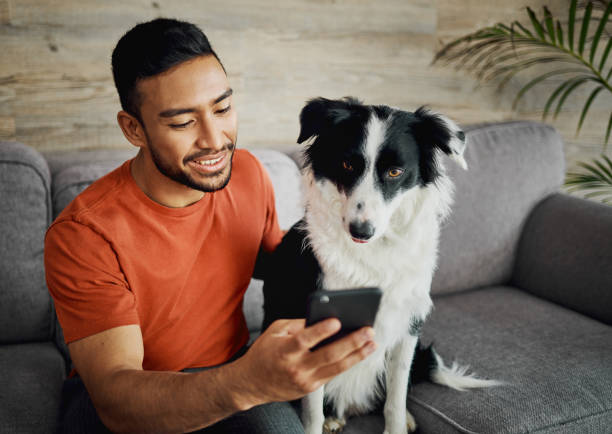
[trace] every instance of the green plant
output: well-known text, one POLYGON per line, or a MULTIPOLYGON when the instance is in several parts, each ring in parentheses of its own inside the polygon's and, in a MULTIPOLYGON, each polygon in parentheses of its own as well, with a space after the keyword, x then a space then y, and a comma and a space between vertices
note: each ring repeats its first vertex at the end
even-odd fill
MULTIPOLYGON (((501 23, 481 29, 446 44, 436 55, 432 63, 444 61, 448 64, 456 61, 456 69, 464 69, 475 74, 480 82, 499 81, 497 89, 501 91, 515 75, 537 65, 544 65, 550 68, 525 84, 518 92, 513 103, 513 110, 525 94, 536 85, 547 80, 562 78, 562 82, 552 91, 545 103, 542 117, 544 121, 552 111, 555 120, 570 96, 581 86, 592 83, 594 87, 585 101, 577 124, 576 135, 578 135, 593 102, 602 92, 612 94, 611 78, 612 74, 612 37, 606 27, 612 23, 612 1, 592 0, 579 5, 577 0, 571 0, 569 7, 567 23, 563 23, 554 17, 547 7, 543 8, 543 17, 539 17, 530 7, 526 8, 531 25, 531 30, 517 20, 508 25, 501 23)), ((570 191, 589 190, 589 197, 604 196, 604 202, 609 202, 612 197, 612 165, 605 155, 612 130, 612 110, 606 127, 601 158, 592 164, 577 163, 587 174, 570 173, 565 181, 570 191)))
POLYGON ((577 163, 579 167, 583 168, 586 172, 568 172, 566 180, 566 184, 569 193, 580 190, 585 190, 590 191, 584 196, 588 198, 600 198, 601 203, 612 204, 612 191, 610 187, 612 184, 612 161, 606 155, 602 155, 601 160, 594 160, 592 164, 581 162, 577 163))

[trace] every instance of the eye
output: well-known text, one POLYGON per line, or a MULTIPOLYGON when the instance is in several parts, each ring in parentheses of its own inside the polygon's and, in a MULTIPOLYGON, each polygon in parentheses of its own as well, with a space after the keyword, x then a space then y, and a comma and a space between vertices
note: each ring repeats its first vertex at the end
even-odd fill
POLYGON ((186 127, 194 121, 191 120, 187 122, 182 124, 170 124, 171 127, 176 128, 184 128, 186 127))
POLYGON ((222 109, 216 111, 217 114, 222 114, 227 112, 231 109, 231 105, 228 105, 228 106, 222 109))
POLYGON ((391 168, 387 173, 389 177, 394 178, 400 176, 403 172, 404 171, 398 168, 391 168))
POLYGON ((348 171, 353 171, 353 167, 349 162, 345 160, 342 164, 344 169, 348 171))

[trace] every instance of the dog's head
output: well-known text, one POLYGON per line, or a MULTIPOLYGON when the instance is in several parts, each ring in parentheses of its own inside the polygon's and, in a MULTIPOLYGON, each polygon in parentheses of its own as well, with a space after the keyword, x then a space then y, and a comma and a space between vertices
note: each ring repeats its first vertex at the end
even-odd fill
POLYGON ((300 116, 301 127, 298 144, 312 139, 304 152, 306 168, 312 171, 314 178, 321 188, 334 188, 342 205, 342 219, 344 227, 355 242, 373 241, 384 233, 403 194, 413 189, 428 188, 441 174, 440 160, 436 157, 441 152, 454 158, 462 167, 467 168, 463 155, 465 147, 465 135, 450 119, 422 107, 412 113, 385 106, 367 106, 352 98, 348 97, 340 100, 317 98, 309 101, 302 110, 300 116))

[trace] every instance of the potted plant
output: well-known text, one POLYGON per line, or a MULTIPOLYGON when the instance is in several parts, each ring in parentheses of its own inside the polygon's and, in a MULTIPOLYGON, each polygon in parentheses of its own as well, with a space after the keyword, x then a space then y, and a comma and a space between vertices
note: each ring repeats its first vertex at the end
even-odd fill
MULTIPOLYGON (((552 78, 561 78, 562 82, 550 94, 543 108, 543 121, 552 113, 554 120, 568 99, 579 87, 590 84, 594 87, 585 101, 578 121, 576 134, 578 134, 594 100, 602 95, 609 98, 612 93, 612 38, 607 26, 612 23, 612 1, 593 0, 579 4, 577 0, 571 0, 569 7, 567 23, 563 23, 554 17, 547 7, 543 7, 543 16, 539 17, 530 7, 525 8, 531 25, 527 26, 515 21, 508 25, 501 23, 481 29, 448 43, 437 52, 432 63, 443 61, 456 64, 456 69, 465 69, 476 74, 479 81, 486 82, 498 80, 498 92, 517 74, 537 65, 545 65, 548 70, 525 84, 518 92, 513 103, 514 109, 523 96, 536 85, 552 78)), ((568 173, 565 182, 569 192, 586 191, 585 197, 598 198, 605 203, 612 203, 612 161, 605 155, 612 130, 612 108, 609 120, 603 129, 604 137, 601 156, 590 163, 582 162, 577 163, 580 169, 568 173)))

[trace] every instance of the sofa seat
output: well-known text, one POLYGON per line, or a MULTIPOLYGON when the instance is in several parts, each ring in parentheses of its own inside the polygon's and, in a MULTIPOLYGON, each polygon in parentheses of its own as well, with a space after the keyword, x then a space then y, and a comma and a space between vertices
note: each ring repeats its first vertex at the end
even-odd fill
MULTIPOLYGON (((481 377, 506 381, 505 386, 461 392, 431 383, 421 383, 414 386, 408 397, 408 407, 420 426, 419 434, 470 433, 563 433, 600 434, 612 432, 609 423, 612 415, 612 329, 607 325, 529 294, 517 288, 502 286, 434 298, 434 310, 423 328, 422 341, 427 344, 432 342, 448 366, 454 360, 467 366, 481 377)), ((384 424, 382 414, 349 419, 343 434, 382 432, 384 424)))
POLYGON ((0 431, 7 433, 33 433, 54 432, 57 425, 57 418, 59 407, 59 401, 66 370, 65 360, 53 342, 35 342, 0 346, 0 372, 11 374, 0 376, 0 390, 3 397, 0 407, 0 419, 2 423, 0 431))
POLYGON ((608 424, 612 415, 612 329, 603 323, 512 287, 495 287, 461 294, 435 298, 435 310, 423 329, 423 342, 434 341, 436 348, 447 364, 455 359, 462 364, 469 364, 476 373, 482 376, 507 382, 505 386, 461 392, 426 383, 415 386, 409 399, 409 407, 418 422, 429 428, 425 432, 541 433, 572 432, 571 423, 580 423, 580 433, 599 433, 612 432, 608 424))

